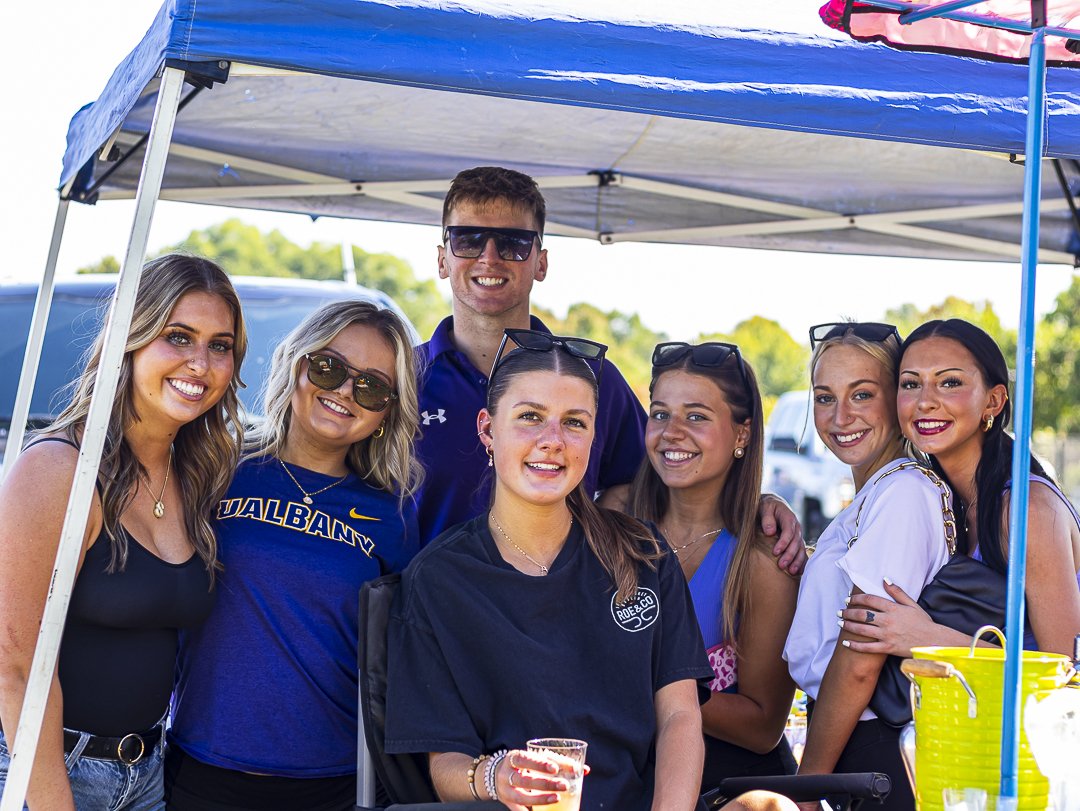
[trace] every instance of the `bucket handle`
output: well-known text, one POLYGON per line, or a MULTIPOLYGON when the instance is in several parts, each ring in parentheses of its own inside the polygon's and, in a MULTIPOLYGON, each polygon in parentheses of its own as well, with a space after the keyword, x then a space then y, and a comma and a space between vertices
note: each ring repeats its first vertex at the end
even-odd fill
POLYGON ((991 625, 985 625, 978 629, 973 636, 969 651, 969 657, 974 657, 974 653, 979 639, 986 634, 991 632, 996 635, 1003 650, 1006 646, 1006 641, 1003 633, 998 627, 991 625))
POLYGON ((973 719, 977 717, 977 697, 961 672, 950 663, 932 660, 914 659, 905 659, 901 664, 901 671, 913 686, 915 710, 921 707, 921 690, 915 677, 930 678, 956 678, 968 695, 968 716, 973 719))

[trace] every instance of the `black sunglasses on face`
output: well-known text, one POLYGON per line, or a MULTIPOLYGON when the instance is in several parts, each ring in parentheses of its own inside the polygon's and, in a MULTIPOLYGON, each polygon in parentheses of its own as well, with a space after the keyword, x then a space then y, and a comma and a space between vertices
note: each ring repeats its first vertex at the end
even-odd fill
POLYGON ((694 365, 707 368, 720 367, 733 355, 736 359, 737 367, 745 389, 750 394, 751 388, 739 347, 735 344, 720 342, 710 342, 694 345, 684 342, 667 342, 656 345, 653 353, 652 362, 654 375, 661 369, 679 362, 689 354, 694 365))
POLYGON ((484 251, 489 240, 493 239, 499 257, 505 261, 524 261, 530 257, 533 247, 534 241, 540 242, 541 238, 538 232, 533 230, 510 228, 491 228, 479 226, 456 225, 446 227, 444 231, 444 243, 448 243, 454 256, 461 258, 478 258, 484 251))
POLYGON ((880 343, 885 341, 891 336, 895 336, 898 342, 903 342, 896 326, 889 324, 874 322, 831 322, 812 326, 810 330, 810 338, 811 350, 815 349, 818 344, 827 340, 842 337, 850 332, 863 340, 880 343))
POLYGON ((336 357, 318 353, 311 353, 304 356, 308 362, 307 377, 312 384, 323 390, 336 390, 349 377, 353 378, 352 396, 354 401, 367 411, 378 412, 385 410, 391 400, 395 400, 399 397, 386 382, 375 376, 358 370, 336 357))
POLYGON ((524 350, 547 352, 559 347, 572 356, 588 360, 594 360, 599 362, 596 372, 598 386, 607 346, 590 340, 573 337, 551 335, 540 331, 521 329, 506 329, 498 350, 488 378, 490 381, 498 367, 508 341, 512 341, 520 348, 524 350))

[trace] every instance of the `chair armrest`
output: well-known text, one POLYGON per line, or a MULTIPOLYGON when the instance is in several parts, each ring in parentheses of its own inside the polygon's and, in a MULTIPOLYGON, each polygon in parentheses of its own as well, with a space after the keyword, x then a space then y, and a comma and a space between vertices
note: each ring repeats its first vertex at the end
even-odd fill
POLYGON ((823 775, 792 775, 730 778, 723 780, 718 788, 703 795, 709 807, 714 807, 710 801, 714 797, 731 798, 748 791, 765 790, 781 794, 797 802, 811 801, 833 795, 847 795, 854 799, 870 799, 881 800, 888 796, 891 789, 891 779, 883 773, 843 773, 823 775))

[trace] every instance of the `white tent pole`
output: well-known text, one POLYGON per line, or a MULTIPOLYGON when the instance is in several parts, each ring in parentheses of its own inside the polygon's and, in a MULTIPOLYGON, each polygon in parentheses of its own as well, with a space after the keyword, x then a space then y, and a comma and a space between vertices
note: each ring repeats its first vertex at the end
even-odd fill
POLYGON ((53 296, 55 271, 59 251, 65 227, 69 201, 61 197, 58 203, 52 236, 44 272, 38 291, 16 397, 13 409, 0 477, 2 482, 21 450, 39 365, 45 330, 47 324, 53 296))
POLYGON ((6 787, 0 803, 0 811, 21 811, 25 797, 56 663, 66 615, 94 490, 111 410, 118 382, 156 200, 160 190, 184 77, 183 70, 165 67, 162 77, 136 199, 136 209, 129 243, 121 268, 104 337, 104 345, 94 393, 91 400, 74 480, 61 535, 56 561, 16 733, 6 787))

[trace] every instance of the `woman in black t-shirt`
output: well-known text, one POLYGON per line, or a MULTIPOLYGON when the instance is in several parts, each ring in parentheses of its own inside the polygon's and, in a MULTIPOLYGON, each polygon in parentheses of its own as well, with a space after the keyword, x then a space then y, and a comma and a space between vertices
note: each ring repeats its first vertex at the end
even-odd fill
MULTIPOLYGON (((703 753, 699 705, 704 681, 711 677, 683 575, 644 525, 624 515, 596 507, 581 487, 593 437, 598 377, 587 359, 600 371, 605 346, 521 329, 506 332, 519 348, 495 357, 486 406, 478 416, 478 432, 495 472, 491 511, 442 534, 425 548, 405 572, 401 601, 390 626, 386 747, 389 752, 429 752, 433 783, 442 800, 495 799, 514 811, 565 801, 566 782, 553 761, 522 750, 526 740, 542 736, 587 740, 590 769, 580 797, 582 809, 689 811, 696 807, 703 753)), ((785 799, 758 795, 731 807, 794 808, 785 799)))

